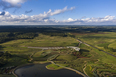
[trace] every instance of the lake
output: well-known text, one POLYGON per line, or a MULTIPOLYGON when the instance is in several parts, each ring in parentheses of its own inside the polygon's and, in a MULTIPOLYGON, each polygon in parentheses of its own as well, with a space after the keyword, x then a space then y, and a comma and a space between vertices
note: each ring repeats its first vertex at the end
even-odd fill
POLYGON ((84 76, 80 75, 73 71, 66 69, 54 70, 50 70, 46 69, 46 67, 45 66, 49 64, 50 64, 52 63, 48 63, 44 64, 37 64, 27 65, 23 67, 19 68, 15 70, 15 74, 16 74, 20 77, 82 77, 84 76))

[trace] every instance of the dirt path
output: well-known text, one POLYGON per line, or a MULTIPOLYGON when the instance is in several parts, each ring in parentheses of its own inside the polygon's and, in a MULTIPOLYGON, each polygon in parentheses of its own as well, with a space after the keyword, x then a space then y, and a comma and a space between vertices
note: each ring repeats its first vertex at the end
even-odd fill
POLYGON ((97 59, 99 61, 94 62, 96 63, 100 61, 101 60, 97 59))
POLYGON ((85 71, 87 63, 85 63, 83 70, 84 73, 89 77, 85 71))
POLYGON ((29 59, 30 63, 33 59, 32 56, 36 53, 35 52, 30 55, 30 61, 29 59))

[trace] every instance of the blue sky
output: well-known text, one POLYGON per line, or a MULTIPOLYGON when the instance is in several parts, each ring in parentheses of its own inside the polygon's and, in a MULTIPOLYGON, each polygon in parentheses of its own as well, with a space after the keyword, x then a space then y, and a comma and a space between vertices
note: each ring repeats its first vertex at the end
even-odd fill
POLYGON ((0 25, 116 25, 116 0, 0 0, 0 25))

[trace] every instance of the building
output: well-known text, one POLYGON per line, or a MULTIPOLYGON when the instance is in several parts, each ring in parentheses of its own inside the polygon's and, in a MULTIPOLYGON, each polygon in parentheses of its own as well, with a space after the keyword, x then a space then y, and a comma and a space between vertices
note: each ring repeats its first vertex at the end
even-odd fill
POLYGON ((80 51, 80 48, 78 47, 71 46, 67 46, 67 48, 70 48, 75 50, 76 51, 80 51))

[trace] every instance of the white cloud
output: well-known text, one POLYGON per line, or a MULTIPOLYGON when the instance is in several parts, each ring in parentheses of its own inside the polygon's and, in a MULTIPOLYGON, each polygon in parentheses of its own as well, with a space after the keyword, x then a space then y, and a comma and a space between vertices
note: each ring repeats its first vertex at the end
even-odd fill
POLYGON ((67 19, 70 21, 74 21, 75 20, 71 18, 67 19))
POLYGON ((4 7, 3 8, 3 10, 15 7, 17 8, 18 6, 18 8, 22 6, 20 5, 28 0, 1 0, 0 2, 0 6, 4 7))
POLYGON ((25 2, 27 0, 1 0, 8 3, 9 3, 13 5, 18 5, 25 2))
POLYGON ((77 21, 77 19, 68 18, 67 20, 59 21, 61 23, 68 23, 77 21))
MULTIPOLYGON (((65 7, 63 9, 59 9, 52 12, 52 10, 50 8, 48 12, 45 12, 43 14, 39 14, 39 15, 28 16, 23 14, 18 16, 18 15, 11 15, 9 12, 5 12, 5 15, 4 16, 0 16, 0 20, 2 22, 4 21, 4 22, 12 22, 12 23, 17 23, 17 22, 19 23, 19 22, 22 23, 23 22, 23 23, 38 23, 38 22, 40 23, 41 21, 43 24, 44 22, 52 22, 52 23, 57 23, 58 22, 58 20, 54 20, 49 18, 50 16, 56 15, 56 14, 59 14, 67 11, 70 11, 70 8, 69 9, 67 7, 65 7)), ((2 13, 1 11, 0 13, 2 13)), ((17 2, 16 2, 17 3, 17 2)), ((72 8, 72 7, 71 7, 72 8)), ((73 10, 73 9, 72 9, 73 10)))
POLYGON ((72 7, 68 9, 67 6, 62 9, 58 9, 53 12, 52 11, 50 8, 49 11, 46 13, 45 11, 44 14, 40 14, 37 16, 44 17, 51 16, 59 14, 70 10, 74 10, 76 8, 72 7))
MULTIPOLYGON (((72 9, 73 11, 72 7, 68 9, 66 6, 65 8, 61 9, 59 9, 54 11, 53 12, 50 8, 48 12, 43 12, 45 13, 41 14, 30 16, 22 14, 23 15, 12 15, 8 12, 6 12, 6 10, 4 15, 0 15, 0 25, 14 24, 21 25, 19 24, 24 25, 22 24, 31 25, 29 24, 33 25, 31 24, 36 25, 43 25, 41 24, 46 25, 52 25, 50 24, 55 25, 57 24, 62 25, 112 25, 112 24, 116 25, 116 20, 115 16, 112 16, 108 15, 104 17, 100 17, 96 18, 95 17, 89 18, 85 18, 77 19, 69 18, 66 20, 61 20, 51 19, 50 16, 56 15, 64 12, 69 11, 72 9)), ((2 13, 1 11, 0 13, 2 13)))
POLYGON ((50 12, 50 15, 54 15, 62 13, 69 10, 68 8, 67 10, 67 6, 62 9, 55 10, 54 12, 50 12))
POLYGON ((63 24, 74 25, 116 25, 116 21, 115 16, 111 16, 110 15, 100 18, 99 17, 97 18, 92 17, 92 18, 78 19, 74 19, 70 18, 66 19, 68 20, 58 21, 59 24, 63 24))
POLYGON ((76 9, 75 8, 75 7, 71 7, 70 10, 76 9))
POLYGON ((89 22, 97 22, 95 23, 100 22, 113 21, 114 21, 115 17, 116 16, 112 16, 108 15, 107 16, 100 18, 91 18, 81 19, 82 21, 89 22))

